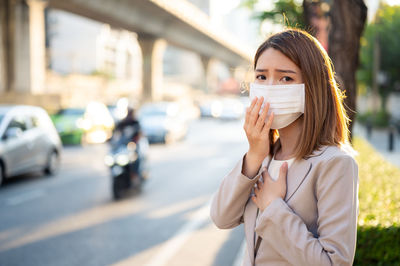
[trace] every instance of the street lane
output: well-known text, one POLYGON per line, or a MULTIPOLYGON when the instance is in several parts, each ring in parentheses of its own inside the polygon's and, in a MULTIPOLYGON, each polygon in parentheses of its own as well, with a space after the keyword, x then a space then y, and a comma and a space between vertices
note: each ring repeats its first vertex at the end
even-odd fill
POLYGON ((140 194, 117 202, 112 201, 108 171, 102 162, 108 146, 100 145, 83 147, 68 147, 64 149, 62 168, 57 176, 48 178, 32 175, 8 182, 0 190, 0 208, 1 212, 0 235, 0 265, 198 265, 231 265, 236 257, 243 239, 242 227, 232 230, 219 230, 210 222, 208 204, 222 179, 240 158, 247 149, 241 121, 223 122, 212 120, 199 120, 192 123, 188 137, 183 141, 169 145, 150 145, 150 177, 140 194))

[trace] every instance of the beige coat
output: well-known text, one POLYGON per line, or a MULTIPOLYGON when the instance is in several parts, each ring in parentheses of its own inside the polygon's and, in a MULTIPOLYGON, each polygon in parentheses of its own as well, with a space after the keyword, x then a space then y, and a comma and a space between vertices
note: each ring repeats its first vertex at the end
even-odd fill
POLYGON ((218 227, 222 229, 233 228, 244 222, 244 226, 247 248, 243 265, 303 265, 307 266, 314 265, 352 265, 354 259, 357 228, 358 204, 358 167, 354 159, 342 149, 332 146, 326 146, 307 159, 295 160, 288 170, 287 179, 287 191, 285 199, 276 199, 257 217, 257 207, 250 198, 255 183, 261 175, 264 167, 268 167, 271 160, 270 155, 265 159, 259 172, 254 178, 250 179, 242 174, 243 159, 239 161, 232 171, 225 177, 213 199, 211 207, 211 218, 218 227), (256 257, 254 256, 255 238, 255 231, 262 239, 256 257))

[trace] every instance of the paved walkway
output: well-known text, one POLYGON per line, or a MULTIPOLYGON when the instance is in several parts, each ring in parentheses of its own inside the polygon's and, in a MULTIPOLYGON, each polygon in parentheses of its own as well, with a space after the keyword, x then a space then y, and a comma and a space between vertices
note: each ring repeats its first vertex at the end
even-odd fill
POLYGON ((369 138, 368 137, 366 128, 360 124, 356 123, 353 129, 353 134, 360 137, 364 138, 388 161, 399 168, 400 168, 400 134, 396 131, 394 135, 394 147, 393 151, 389 151, 389 131, 386 129, 373 129, 369 138))

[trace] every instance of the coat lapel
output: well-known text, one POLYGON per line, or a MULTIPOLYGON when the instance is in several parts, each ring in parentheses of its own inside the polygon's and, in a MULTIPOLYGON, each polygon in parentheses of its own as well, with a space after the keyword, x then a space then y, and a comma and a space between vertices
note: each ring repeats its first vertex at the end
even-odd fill
MULTIPOLYGON (((254 265, 254 259, 255 261, 254 255, 255 231, 257 215, 257 209, 258 209, 257 205, 253 203, 253 202, 250 198, 249 201, 247 205, 246 216, 247 214, 246 220, 249 221, 248 225, 245 229, 246 232, 245 232, 248 237, 247 241, 248 253, 250 257, 251 261, 251 264, 254 265)), ((262 163, 261 167, 258 173, 259 174, 263 173, 264 168, 268 168, 269 165, 272 159, 272 157, 271 156, 267 156, 262 163)), ((254 192, 254 188, 253 188, 251 193, 253 194, 254 192)), ((262 176, 259 178, 262 179, 262 176)))
POLYGON ((288 170, 287 177, 287 191, 285 199, 286 203, 287 202, 297 190, 299 186, 300 186, 312 167, 312 164, 307 160, 302 159, 300 160, 295 160, 291 166, 288 170))
MULTIPOLYGON (((299 160, 295 160, 292 165, 288 170, 287 177, 287 191, 285 199, 286 202, 290 200, 290 199, 297 190, 302 183, 312 167, 312 165, 310 161, 303 159, 299 160)), ((324 153, 328 146, 322 146, 317 150, 313 152, 314 153, 309 156, 310 157, 320 156, 323 152, 324 153)))
POLYGON ((254 240, 255 242, 254 236, 255 232, 254 231, 256 224, 257 207, 250 199, 247 208, 247 220, 249 221, 246 227, 245 228, 246 233, 245 231, 246 236, 248 236, 247 243, 248 253, 252 263, 251 265, 254 265, 254 240))

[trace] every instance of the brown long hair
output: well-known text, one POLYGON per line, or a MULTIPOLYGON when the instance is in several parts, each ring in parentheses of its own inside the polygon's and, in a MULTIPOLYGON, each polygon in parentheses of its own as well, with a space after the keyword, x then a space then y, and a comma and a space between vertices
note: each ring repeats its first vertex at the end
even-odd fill
MULTIPOLYGON (((325 145, 329 145, 340 146, 344 144, 348 144, 349 136, 348 126, 349 120, 343 105, 344 93, 339 89, 334 77, 333 65, 325 50, 315 38, 306 32, 298 29, 288 29, 271 36, 263 43, 259 47, 255 55, 254 62, 254 70, 260 56, 266 49, 271 48, 278 50, 287 57, 299 67, 305 84, 305 112, 300 119, 303 119, 303 127, 298 142, 296 150, 296 158, 307 158, 316 150, 325 145)), ((273 152, 272 145, 278 140, 278 134, 277 130, 270 131, 271 154, 273 152)))

